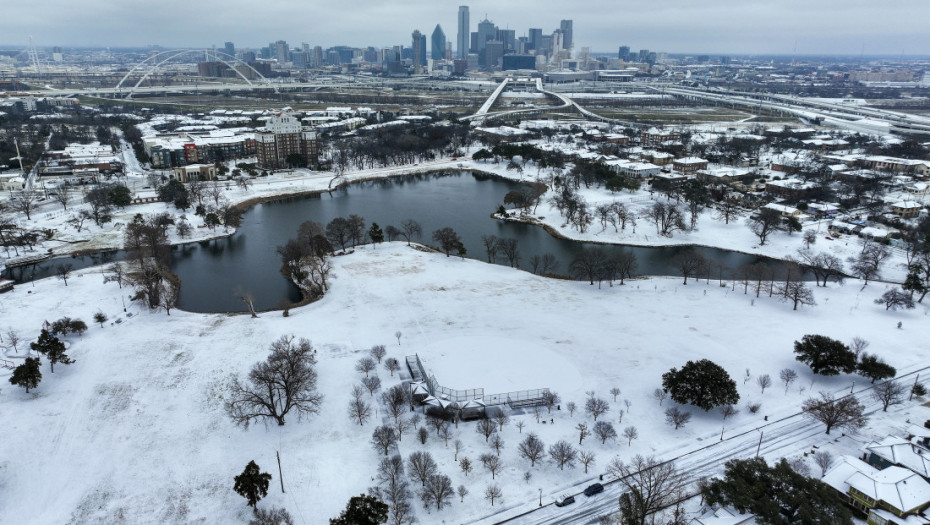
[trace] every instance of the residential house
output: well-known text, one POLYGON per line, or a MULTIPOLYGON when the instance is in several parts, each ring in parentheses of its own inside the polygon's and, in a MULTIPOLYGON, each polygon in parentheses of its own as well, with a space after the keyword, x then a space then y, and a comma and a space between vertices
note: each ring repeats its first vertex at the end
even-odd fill
POLYGON ((930 484, 921 476, 905 468, 893 466, 880 470, 857 458, 843 455, 838 461, 824 476, 821 480, 845 496, 850 505, 867 514, 869 525, 884 525, 888 523, 908 523, 900 519, 916 515, 930 506, 930 484))
POLYGON ((818 186, 811 182, 806 182, 799 179, 789 178, 790 179, 767 181, 765 188, 766 192, 781 198, 798 199, 806 197, 818 186))
POLYGON ((923 206, 920 202, 904 200, 896 202, 891 205, 891 209, 892 213, 903 219, 908 219, 917 217, 923 206))
POLYGON ((897 466, 906 468, 920 475, 930 481, 930 449, 927 445, 927 438, 910 440, 891 435, 881 440, 867 444, 864 448, 866 452, 865 457, 866 462, 879 470, 892 466, 897 466))

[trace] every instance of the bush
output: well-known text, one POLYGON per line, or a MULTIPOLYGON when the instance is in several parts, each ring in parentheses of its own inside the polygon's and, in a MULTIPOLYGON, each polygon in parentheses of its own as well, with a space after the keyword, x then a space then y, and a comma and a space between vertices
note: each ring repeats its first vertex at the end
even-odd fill
POLYGON ((913 386, 912 390, 912 394, 917 397, 922 397, 926 395, 927 391, 925 387, 921 384, 918 383, 913 386))

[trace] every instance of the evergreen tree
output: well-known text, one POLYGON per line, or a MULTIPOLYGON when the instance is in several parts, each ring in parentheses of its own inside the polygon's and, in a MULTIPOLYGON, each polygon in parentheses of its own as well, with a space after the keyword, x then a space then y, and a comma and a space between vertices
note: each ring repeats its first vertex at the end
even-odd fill
POLYGON ((368 233, 369 237, 373 243, 378 244, 384 242, 384 234, 382 230, 378 224, 373 222, 370 228, 368 233))
POLYGON ((41 380, 42 376, 40 369, 40 362, 39 358, 26 358, 24 363, 15 368, 9 380, 11 384, 18 386, 24 387, 29 394, 29 388, 36 388, 41 380))
POLYGON ((772 468, 761 457, 743 460, 731 460, 726 463, 725 474, 722 479, 716 479, 704 485, 702 491, 706 503, 728 505, 747 510, 755 514, 758 522, 764 524, 795 523, 852 525, 850 511, 844 506, 838 493, 832 488, 818 480, 809 478, 794 471, 784 458, 772 468))
POLYGON ((861 375, 871 379, 871 383, 875 384, 875 381, 894 377, 896 374, 896 369, 892 366, 886 363, 874 355, 867 354, 862 356, 857 366, 857 371, 861 375))
POLYGON ((739 400, 736 384, 723 368, 709 360, 703 359, 696 362, 688 361, 679 372, 675 367, 663 375, 663 388, 674 401, 683 404, 691 404, 707 411, 719 405, 729 405, 736 404, 739 400))
POLYGON ((840 341, 821 335, 805 335, 801 341, 794 342, 796 360, 808 364, 814 373, 827 376, 837 375, 841 372, 850 373, 856 370, 856 353, 840 341))
POLYGON ((345 510, 336 518, 330 519, 330 525, 375 525, 387 523, 389 506, 377 498, 369 495, 362 494, 350 499, 345 510))
POLYGON ((37 341, 30 344, 31 349, 36 351, 48 358, 51 366, 51 372, 54 373, 54 366, 56 363, 69 364, 75 362, 65 354, 65 346, 57 337, 50 335, 46 329, 43 329, 37 341))
POLYGON ((247 504, 255 508, 258 501, 267 495, 269 484, 272 477, 270 474, 261 472, 259 467, 253 460, 247 464, 242 474, 234 477, 234 490, 243 497, 247 499, 247 504))

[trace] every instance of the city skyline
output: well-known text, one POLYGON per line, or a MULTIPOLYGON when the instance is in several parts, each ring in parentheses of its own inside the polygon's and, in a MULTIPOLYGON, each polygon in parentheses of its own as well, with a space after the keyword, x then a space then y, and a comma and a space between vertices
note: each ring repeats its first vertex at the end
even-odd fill
POLYGON ((361 0, 352 10, 351 18, 339 5, 317 5, 310 17, 294 16, 292 4, 271 0, 255 11, 253 2, 228 1, 221 12, 207 5, 166 0, 157 4, 134 2, 119 4, 91 0, 77 4, 46 0, 37 4, 7 6, 0 27, 3 46, 26 46, 31 36, 37 47, 142 47, 153 44, 168 47, 223 47, 225 42, 234 42, 237 49, 256 49, 271 41, 305 42, 326 47, 338 45, 381 47, 406 42, 415 28, 426 34, 437 24, 457 28, 458 6, 469 5, 472 31, 486 17, 500 27, 514 30, 517 36, 527 36, 531 27, 542 27, 545 35, 559 28, 561 19, 574 20, 572 43, 576 53, 584 46, 598 53, 616 52, 620 45, 679 53, 769 54, 930 55, 930 42, 923 21, 930 18, 930 3, 917 0, 899 1, 894 9, 861 0, 809 2, 790 0, 773 5, 752 4, 730 0, 710 0, 696 4, 682 4, 673 0, 619 4, 602 0, 590 0, 583 9, 519 0, 505 4, 486 2, 413 2, 402 9, 369 0, 361 0), (185 17, 176 17, 175 8, 185 11, 185 17))

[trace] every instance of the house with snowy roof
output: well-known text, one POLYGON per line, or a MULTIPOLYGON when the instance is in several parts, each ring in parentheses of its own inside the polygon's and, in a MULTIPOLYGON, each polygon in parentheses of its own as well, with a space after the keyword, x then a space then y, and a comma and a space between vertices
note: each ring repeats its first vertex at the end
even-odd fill
POLYGON ((842 494, 850 505, 868 515, 867 521, 870 525, 909 524, 916 522, 909 517, 916 517, 924 510, 930 506, 930 484, 924 478, 910 470, 899 466, 891 466, 880 470, 861 460, 850 456, 842 456, 834 466, 827 472, 821 480, 842 494))
POLYGON ((891 212, 903 219, 910 219, 918 216, 920 211, 924 206, 920 203, 915 201, 903 200, 891 204, 891 212))
POLYGON ((867 462, 874 467, 881 469, 893 466, 906 468, 920 475, 930 481, 930 448, 928 448, 928 438, 910 440, 891 435, 881 440, 869 443, 864 447, 867 462))

